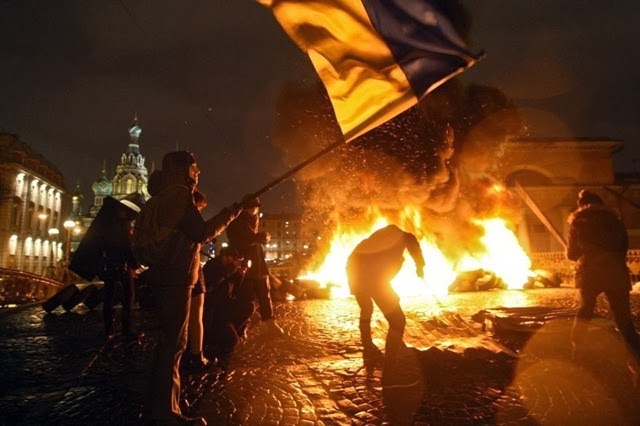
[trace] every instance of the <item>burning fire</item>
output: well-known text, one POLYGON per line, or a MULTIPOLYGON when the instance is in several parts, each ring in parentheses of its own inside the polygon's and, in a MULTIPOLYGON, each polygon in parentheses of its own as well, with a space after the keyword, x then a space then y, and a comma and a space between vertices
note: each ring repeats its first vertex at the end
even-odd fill
MULTIPOLYGON (((531 261, 519 244, 517 238, 502 218, 474 219, 473 223, 479 225, 484 231, 480 241, 483 251, 476 253, 460 253, 457 259, 448 259, 437 246, 432 236, 421 234, 419 209, 406 208, 400 221, 396 223, 399 227, 416 235, 420 243, 426 263, 424 282, 416 276, 414 261, 405 251, 405 262, 402 269, 391 283, 398 294, 405 295, 413 295, 430 293, 447 294, 449 286, 460 272, 481 269, 492 272, 498 277, 511 289, 522 288, 531 274, 531 261)), ((314 280, 324 287, 330 286, 332 297, 345 297, 349 295, 346 267, 347 258, 358 243, 377 230, 391 224, 390 220, 372 208, 369 215, 374 215, 371 226, 359 230, 337 228, 332 237, 328 250, 321 262, 320 266, 303 274, 298 278, 314 280)))

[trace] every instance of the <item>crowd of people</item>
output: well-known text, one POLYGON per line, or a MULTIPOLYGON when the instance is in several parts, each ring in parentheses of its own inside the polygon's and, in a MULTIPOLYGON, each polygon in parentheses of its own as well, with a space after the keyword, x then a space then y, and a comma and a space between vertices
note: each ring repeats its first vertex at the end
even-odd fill
MULTIPOLYGON (((207 424, 203 417, 185 417, 180 408, 181 371, 199 372, 216 365, 225 369, 235 348, 246 339, 249 320, 257 311, 267 333, 277 336, 285 334, 276 321, 271 296, 270 275, 262 246, 271 240, 268 233, 260 231, 259 223, 261 200, 250 194, 206 220, 201 216, 208 199, 198 188, 200 171, 194 155, 187 151, 175 151, 164 155, 161 170, 155 170, 149 178, 148 189, 151 199, 146 202, 128 197, 119 201, 108 197, 76 253, 71 265, 85 277, 97 275, 104 281, 104 327, 107 340, 114 336, 114 301, 117 288, 122 296, 122 336, 135 338, 136 334, 131 323, 135 276, 139 276, 151 292, 160 333, 150 376, 149 415, 153 424, 207 424), (229 244, 208 261, 202 263, 202 247, 225 231, 229 244), (152 245, 144 245, 142 226, 151 227, 157 241, 152 245)), ((365 368, 381 366, 383 371, 382 382, 385 387, 413 386, 411 377, 394 375, 394 371, 401 371, 402 355, 406 349, 403 340, 405 317, 396 294, 390 283, 401 268, 406 250, 414 260, 417 277, 424 278, 425 259, 416 236, 392 224, 375 232, 356 246, 347 260, 349 287, 360 309, 359 326, 365 368), (370 324, 375 303, 389 323, 384 352, 373 343, 370 324)), ((625 259, 629 238, 622 222, 594 193, 583 191, 579 194, 577 208, 569 217, 569 236, 567 258, 576 262, 576 286, 580 289, 581 301, 571 338, 577 348, 585 338, 586 323, 592 316, 597 296, 602 292, 606 295, 619 330, 632 354, 639 352, 638 336, 631 318, 629 295, 630 281, 625 259)))

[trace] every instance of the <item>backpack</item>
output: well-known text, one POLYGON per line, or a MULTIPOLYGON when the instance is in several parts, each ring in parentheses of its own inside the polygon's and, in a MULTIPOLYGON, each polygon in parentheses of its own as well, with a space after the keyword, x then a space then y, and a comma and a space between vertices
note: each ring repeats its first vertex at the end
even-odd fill
POLYGON ((142 265, 149 267, 159 263, 166 258, 166 254, 175 231, 173 228, 158 225, 158 219, 160 208, 160 201, 158 197, 151 197, 141 209, 136 218, 133 231, 132 242, 132 249, 135 259, 142 265))

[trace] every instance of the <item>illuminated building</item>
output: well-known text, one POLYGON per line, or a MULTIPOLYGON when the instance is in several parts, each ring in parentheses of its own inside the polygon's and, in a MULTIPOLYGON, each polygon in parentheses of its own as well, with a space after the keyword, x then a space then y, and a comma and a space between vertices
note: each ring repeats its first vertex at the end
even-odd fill
POLYGON ((63 251, 62 225, 65 194, 66 190, 62 173, 52 164, 36 152, 16 135, 7 133, 0 133, 0 267, 15 269, 46 275, 47 269, 54 266, 62 259, 63 251))

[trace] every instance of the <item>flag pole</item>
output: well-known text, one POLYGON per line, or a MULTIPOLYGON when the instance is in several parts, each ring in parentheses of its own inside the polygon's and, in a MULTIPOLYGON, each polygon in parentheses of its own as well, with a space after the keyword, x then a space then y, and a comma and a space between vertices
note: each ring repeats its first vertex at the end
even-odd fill
POLYGON ((257 197, 268 191, 274 187, 295 174, 299 171, 313 162, 337 148, 346 144, 346 140, 340 140, 326 147, 306 160, 291 169, 285 173, 281 176, 269 183, 258 190, 251 194, 250 198, 257 197))

